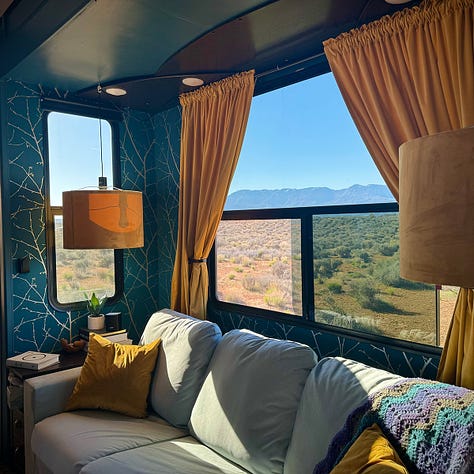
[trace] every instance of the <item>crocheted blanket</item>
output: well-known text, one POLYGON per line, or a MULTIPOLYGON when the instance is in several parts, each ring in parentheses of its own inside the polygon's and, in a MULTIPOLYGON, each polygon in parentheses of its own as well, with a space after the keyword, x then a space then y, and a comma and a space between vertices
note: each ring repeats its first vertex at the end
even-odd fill
POLYGON ((332 440, 326 456, 315 468, 313 474, 327 474, 342 458, 352 444, 365 428, 376 422, 397 451, 410 473, 443 474, 474 473, 474 391, 443 383, 417 378, 409 378, 398 382, 369 396, 366 402, 349 415, 344 426, 332 440))

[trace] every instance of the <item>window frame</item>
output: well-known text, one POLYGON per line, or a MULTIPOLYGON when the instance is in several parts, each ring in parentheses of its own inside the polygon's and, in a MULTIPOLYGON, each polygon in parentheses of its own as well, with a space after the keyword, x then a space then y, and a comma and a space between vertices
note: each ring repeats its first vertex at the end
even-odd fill
MULTIPOLYGON (((45 196, 46 240, 47 261, 46 261, 48 301, 53 308, 60 311, 80 310, 85 308, 86 299, 69 303, 58 302, 57 292, 56 255, 54 217, 62 214, 62 206, 50 206, 50 180, 48 118, 51 112, 55 112, 97 119, 106 120, 111 126, 113 186, 121 188, 120 151, 120 139, 119 124, 122 120, 121 114, 116 110, 89 104, 81 104, 60 100, 43 98, 41 101, 43 134, 45 196)), ((123 249, 114 249, 114 276, 115 292, 113 296, 108 298, 106 304, 113 304, 122 298, 124 293, 124 272, 123 249)))
MULTIPOLYGON (((266 309, 222 301, 217 298, 217 262, 216 247, 214 242, 208 261, 209 281, 209 309, 224 312, 272 320, 278 322, 334 334, 364 342, 368 342, 405 349, 419 351, 437 356, 441 354, 442 349, 438 346, 403 340, 387 336, 373 334, 353 329, 349 329, 323 323, 315 320, 314 309, 313 237, 313 225, 312 220, 314 215, 375 213, 382 212, 399 212, 399 207, 397 201, 392 203, 321 206, 294 208, 234 210, 224 211, 221 220, 301 219, 301 260, 302 282, 302 304, 303 314, 299 316, 266 309)), ((436 319, 436 343, 439 343, 439 291, 435 291, 436 319)))

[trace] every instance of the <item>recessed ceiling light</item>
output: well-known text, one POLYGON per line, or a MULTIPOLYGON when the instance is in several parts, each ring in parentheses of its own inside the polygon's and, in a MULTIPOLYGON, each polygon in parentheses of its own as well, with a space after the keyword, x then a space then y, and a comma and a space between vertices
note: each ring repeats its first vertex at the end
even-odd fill
POLYGON ((194 87, 199 86, 201 86, 204 82, 202 79, 194 77, 187 77, 182 79, 183 84, 194 87))
POLYGON ((385 0, 386 3, 397 5, 400 4, 408 3, 412 0, 385 0))
POLYGON ((122 96, 127 94, 127 92, 125 89, 112 87, 108 87, 104 89, 106 93, 107 93, 114 96, 122 96))

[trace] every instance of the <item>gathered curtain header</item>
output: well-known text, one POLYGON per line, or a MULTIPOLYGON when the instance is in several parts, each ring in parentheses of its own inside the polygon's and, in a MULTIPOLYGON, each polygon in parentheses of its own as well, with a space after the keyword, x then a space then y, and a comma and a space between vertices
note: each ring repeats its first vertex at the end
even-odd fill
POLYGON ((254 82, 254 70, 242 72, 213 83, 200 87, 200 88, 190 92, 182 94, 179 97, 180 103, 182 107, 188 106, 206 99, 219 97, 232 92, 238 94, 240 90, 250 88, 253 92, 254 82))
POLYGON ((454 12, 474 6, 474 0, 425 0, 418 5, 410 8, 406 8, 391 15, 386 15, 378 20, 341 34, 336 38, 330 38, 324 42, 325 54, 343 54, 358 46, 362 47, 378 41, 386 41, 387 37, 396 34, 401 33, 406 34, 407 29, 420 27, 428 25, 429 23, 447 20, 454 12))

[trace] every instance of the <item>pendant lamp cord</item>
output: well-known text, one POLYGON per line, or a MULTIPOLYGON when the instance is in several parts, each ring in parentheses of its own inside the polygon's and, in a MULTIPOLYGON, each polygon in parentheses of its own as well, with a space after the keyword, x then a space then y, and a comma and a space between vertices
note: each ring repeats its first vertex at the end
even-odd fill
POLYGON ((99 116, 99 136, 100 150, 100 154, 101 172, 101 177, 105 176, 104 175, 104 166, 103 159, 102 140, 102 132, 101 119, 99 116))
POLYGON ((101 109, 100 109, 102 89, 100 82, 97 87, 97 91, 99 95, 99 133, 100 155, 101 175, 99 178, 99 188, 107 188, 107 179, 104 175, 103 151, 102 140, 102 132, 101 113, 101 109))

